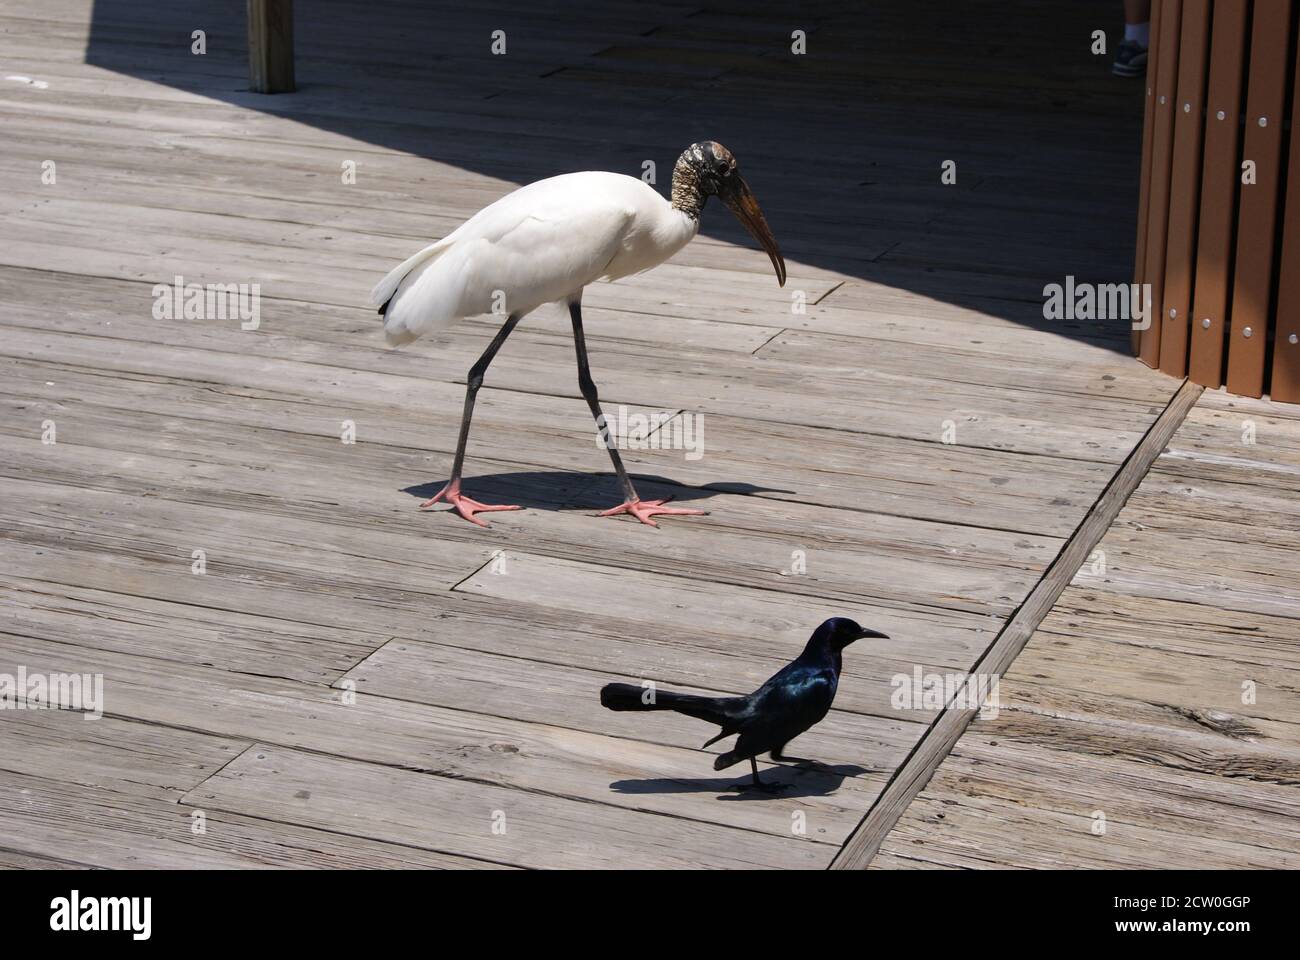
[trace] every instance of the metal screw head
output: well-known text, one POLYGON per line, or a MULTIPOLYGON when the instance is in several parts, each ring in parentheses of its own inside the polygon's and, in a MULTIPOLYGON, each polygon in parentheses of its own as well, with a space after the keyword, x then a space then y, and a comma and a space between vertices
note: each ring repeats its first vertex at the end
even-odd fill
POLYGON ((1177 311, 1176 308, 1170 308, 1169 313, 1169 317, 1172 319, 1176 319, 1177 315, 1177 311))
POLYGON ((1163 95, 1159 97, 1158 102, 1162 105, 1166 103, 1166 97, 1163 95))
POLYGON ((1190 102, 1186 102, 1183 109, 1185 113, 1189 113, 1191 108, 1190 102))
POLYGON ((1205 329, 1209 329, 1211 326, 1211 322, 1210 318, 1206 317, 1201 322, 1202 327, 1205 329))
POLYGON ((1148 86, 1146 92, 1148 96, 1151 96, 1153 92, 1152 86, 1148 86))
POLYGON ((1293 345, 1300 343, 1300 337, 1295 333, 1291 333, 1288 338, 1288 342, 1293 345))
POLYGON ((1268 122, 1267 117, 1261 116, 1258 121, 1259 127, 1266 127, 1268 122))
POLYGON ((1224 110, 1219 110, 1216 114, 1217 120, 1224 120, 1226 115, 1224 110))
POLYGON ((1252 336, 1253 332, 1251 327, 1248 326, 1243 328, 1242 332, 1243 338, 1249 338, 1252 336))

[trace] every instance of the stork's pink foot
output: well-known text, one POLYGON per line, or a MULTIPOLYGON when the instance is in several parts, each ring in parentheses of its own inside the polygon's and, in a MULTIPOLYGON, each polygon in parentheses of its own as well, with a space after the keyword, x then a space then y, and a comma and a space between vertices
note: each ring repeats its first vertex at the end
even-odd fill
POLYGON ((648 501, 639 499, 626 502, 614 508, 601 512, 598 516, 605 517, 627 513, 634 516, 642 523, 657 527, 658 525, 651 517, 658 515, 706 515, 707 511, 695 509, 667 507, 663 505, 672 497, 648 501))
POLYGON ((461 494, 458 482, 453 482, 444 487, 439 493, 420 504, 420 509, 424 509, 444 500, 461 516, 470 522, 483 527, 489 527, 488 523, 476 517, 476 513, 520 510, 522 507, 518 505, 494 505, 481 503, 461 494))

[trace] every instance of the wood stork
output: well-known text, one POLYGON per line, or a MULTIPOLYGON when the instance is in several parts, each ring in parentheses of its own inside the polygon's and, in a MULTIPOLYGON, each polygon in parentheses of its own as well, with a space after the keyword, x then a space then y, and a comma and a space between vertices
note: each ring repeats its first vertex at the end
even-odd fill
MULTIPOLYGON (((391 271, 372 291, 372 301, 379 306, 388 343, 397 346, 446 327, 458 319, 493 312, 506 314, 506 321, 469 371, 459 437, 449 483, 420 508, 445 501, 466 520, 487 527, 477 513, 521 509, 514 505, 489 505, 470 499, 461 492, 462 469, 475 398, 491 361, 523 316, 545 303, 564 302, 569 310, 575 342, 580 390, 600 428, 605 422, 589 370, 581 314, 583 288, 597 279, 615 279, 644 271, 669 259, 696 235, 706 198, 717 195, 768 253, 782 287, 786 276, 784 261, 759 206, 729 150, 714 141, 703 141, 686 148, 674 167, 670 201, 636 177, 597 171, 572 173, 538 181, 518 189, 484 208, 445 238, 424 248, 391 271)), ((700 514, 704 511, 665 506, 665 500, 640 500, 613 442, 606 442, 625 500, 599 516, 627 513, 654 527, 656 514, 700 514)))

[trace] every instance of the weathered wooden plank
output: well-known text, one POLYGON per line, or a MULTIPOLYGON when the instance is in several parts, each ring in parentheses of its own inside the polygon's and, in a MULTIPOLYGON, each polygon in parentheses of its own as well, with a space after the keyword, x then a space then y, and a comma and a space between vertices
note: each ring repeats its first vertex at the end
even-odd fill
POLYGON ((1284 666, 1292 670, 1300 665, 1300 620, 1254 612, 1227 610, 1205 604, 1150 597, 1134 597, 1096 590, 1077 578, 1039 628, 1041 632, 1071 637, 1084 636, 1098 640, 1178 652, 1249 665, 1284 666))
POLYGON ((242 816, 204 808, 205 833, 193 833, 193 815, 200 807, 104 790, 74 791, 64 782, 0 771, 0 829, 19 852, 87 866, 114 869, 413 869, 456 869, 501 868, 481 858, 463 857, 269 820, 258 811, 242 816))
MULTIPOLYGON (((1032 369, 1019 369, 1015 378, 1019 387, 1043 392, 1115 397, 1142 402, 1163 402, 1169 395, 1169 382, 1137 372, 1128 359, 1109 351, 1101 352, 1095 362, 1084 364, 1077 348, 1068 359, 1038 356, 1032 369)), ((829 371, 844 368, 880 366, 893 371, 904 369, 917 360, 917 351, 909 345, 898 345, 882 340, 833 336, 788 329, 769 339, 754 355, 761 358, 814 366, 829 371)), ((1006 355, 995 356, 949 344, 946 354, 953 360, 952 366, 933 370, 934 380, 970 384, 1005 385, 1010 367, 1006 355)))
POLYGON ((248 742, 162 726, 129 722, 112 716, 111 678, 105 678, 104 715, 97 717, 71 710, 7 709, 3 719, 4 738, 0 738, 0 770, 62 783, 70 794, 97 791, 109 791, 175 803, 188 791, 201 783, 244 750, 248 742))
MULTIPOLYGON (((648 636, 643 644, 623 641, 617 660, 598 648, 611 645, 607 639, 584 636, 597 650, 587 659, 593 666, 577 670, 555 657, 550 646, 521 650, 517 644, 500 644, 501 653, 482 653, 488 644, 474 635, 483 629, 462 610, 443 616, 442 628, 419 642, 395 638, 351 670, 333 685, 385 697, 636 740, 681 747, 702 743, 715 730, 689 718, 665 712, 652 717, 632 716, 595 709, 600 685, 613 680, 652 680, 664 687, 713 694, 750 692, 781 665, 734 644, 735 652, 705 656, 665 636, 648 636), (715 689, 698 686, 707 679, 715 689)), ((831 716, 798 740, 798 750, 871 783, 871 796, 923 730, 914 715, 881 717, 862 712, 888 710, 872 688, 882 681, 856 677, 844 683, 831 716)), ((551 634, 548 624, 502 623, 506 630, 551 634)), ((708 756, 698 758, 701 791, 708 788, 708 756)), ((733 772, 713 778, 721 791, 744 774, 733 772)))
MULTIPOLYGON (((155 430, 140 430, 133 441, 119 442, 120 424, 78 416, 74 421, 82 432, 94 428, 94 447, 67 444, 57 457, 36 459, 46 452, 35 439, 0 436, 0 450, 24 464, 21 470, 0 470, 0 476, 20 475, 11 488, 16 501, 34 505, 14 521, 23 530, 45 529, 47 539, 71 523, 44 507, 45 499, 69 496, 113 512, 104 527, 121 529, 120 515, 178 516, 169 541, 188 562, 195 548, 210 552, 214 562, 278 571, 302 549, 324 541, 327 554, 342 552, 339 568, 312 558, 314 578, 336 568, 339 577, 380 585, 405 583, 415 590, 455 581, 489 555, 465 552, 470 545, 515 546, 541 554, 844 601, 870 598, 901 606, 935 606, 981 614, 1007 614, 1060 546, 1059 540, 1020 533, 949 527, 925 521, 852 511, 841 516, 812 505, 718 493, 703 499, 710 517, 632 536, 622 523, 596 518, 594 511, 617 498, 611 483, 598 476, 584 482, 568 474, 518 470, 472 481, 474 486, 510 497, 523 493, 531 510, 521 517, 497 521, 488 533, 414 510, 418 497, 400 489, 376 492, 368 464, 386 472, 412 462, 424 469, 424 458, 378 450, 377 456, 340 460, 329 473, 281 466, 285 444, 264 455, 241 454, 240 435, 191 438, 200 432, 189 426, 181 436, 163 423, 155 430), (237 542, 207 536, 207 524, 231 510, 255 516, 254 525, 273 518, 287 517, 283 535, 273 542, 244 545, 238 521, 230 528, 237 542), (370 553, 365 545, 377 536, 396 538, 397 549, 370 553), (429 546, 430 534, 455 545, 446 551, 429 546), (429 576, 423 565, 429 553, 432 569, 445 569, 448 577, 429 576), (129 459, 97 446, 103 442, 122 452, 140 447, 129 459), (277 557, 286 539, 294 545, 288 557, 277 557), (239 466, 215 466, 227 456, 240 460, 239 466), (403 561, 402 543, 410 547, 413 564, 403 561), (170 451, 164 458, 145 451, 161 446, 170 451), (220 445, 227 449, 209 458, 207 451, 220 445)), ((644 481, 644 495, 693 492, 644 481)), ((155 547, 153 556, 166 557, 166 547, 155 547)))
MULTIPOLYGON (((294 462, 316 462, 328 451, 346 450, 346 458, 332 457, 332 469, 350 477, 349 461, 362 475, 391 477, 394 487, 430 482, 442 477, 455 443, 455 421, 435 416, 441 403, 455 404, 459 388, 418 387, 431 392, 397 416, 375 402, 376 390, 363 390, 364 398, 316 396, 310 404, 265 382, 254 388, 201 380, 177 381, 160 372, 129 376, 130 392, 120 391, 109 377, 61 364, 0 359, 1 383, 19 384, 0 430, 36 440, 43 419, 72 415, 62 427, 64 441, 84 445, 100 437, 112 437, 112 449, 147 457, 181 450, 200 463, 189 468, 192 479, 174 478, 173 486, 192 487, 207 480, 209 497, 238 484, 220 464, 265 461, 279 448, 294 462), (342 449, 338 442, 343 421, 356 422, 358 443, 342 449)), ((946 444, 940 469, 936 469, 932 443, 893 437, 870 437, 829 426, 816 429, 713 415, 707 417, 703 459, 687 461, 681 452, 624 450, 630 469, 714 491, 1052 536, 1068 536, 1109 475, 1108 465, 1049 456, 1034 456, 1032 477, 1024 472, 1022 455, 946 444)), ((551 483, 576 494, 596 480, 614 496, 615 488, 597 472, 606 469, 581 402, 486 389, 480 392, 470 453, 471 475, 499 471, 522 458, 566 474, 549 478, 543 469, 506 488, 504 495, 542 502, 551 483)), ((338 501, 329 475, 307 470, 296 477, 304 504, 338 501)), ((628 415, 654 411, 630 404, 628 415)))
POLYGON ((678 818, 666 823, 659 817, 599 805, 575 803, 545 794, 501 788, 258 745, 189 795, 188 802, 207 808, 269 816, 281 821, 447 853, 467 852, 499 862, 531 867, 587 868, 818 867, 830 857, 825 844, 751 833, 738 836, 735 830, 678 818), (385 798, 381 808, 372 804, 375 797, 385 798))
MULTIPOLYGON (((183 590, 191 585, 180 577, 157 581, 152 595, 130 594, 126 576, 119 582, 103 577, 96 582, 121 588, 122 592, 78 586, 75 566, 69 566, 61 582, 26 580, 8 572, 0 575, 0 603, 4 604, 3 624, 7 630, 29 636, 63 640, 139 655, 216 665, 233 671, 329 683, 389 639, 390 634, 292 619, 292 606, 284 611, 288 616, 261 615, 214 605, 222 584, 199 596, 183 590), (166 598, 178 587, 179 601, 166 598)), ((57 575, 57 568, 46 568, 48 575, 57 575)), ((243 590, 230 599, 238 604, 243 590)))
MULTIPOLYGON (((755 358, 737 359, 721 368, 716 355, 667 357, 659 370, 648 373, 639 357, 606 349, 592 350, 593 369, 601 370, 609 405, 676 406, 715 414, 814 427, 858 425, 857 430, 941 442, 947 421, 955 425, 957 444, 1118 463, 1153 416, 1148 405, 1101 397, 1057 397, 1052 394, 955 384, 936 396, 925 379, 876 371, 822 371, 804 367, 785 369, 755 358)), ((0 345, 0 356, 87 365, 124 372, 160 374, 282 389, 286 384, 321 399, 371 403, 381 398, 409 407, 414 396, 458 392, 414 375, 418 365, 452 379, 472 365, 474 349, 458 341, 433 354, 428 347, 399 354, 376 354, 371 365, 411 372, 400 376, 352 369, 343 382, 337 368, 268 356, 267 345, 255 346, 256 334, 247 334, 249 346, 263 354, 251 363, 247 352, 214 355, 167 345, 10 328, 0 345)), ((556 363, 568 364, 572 345, 538 341, 526 357, 505 349, 493 365, 489 384, 555 396, 556 363)))
MULTIPOLYGON (((1203 655, 1156 648, 1127 647, 1122 662, 1109 657, 1115 651, 1109 642, 1085 637, 1043 636, 1022 653, 1016 664, 1017 671, 1033 677, 1035 683, 1097 695, 1107 695, 1162 704, 1184 701, 1197 704, 1197 709, 1235 715, 1246 728, 1253 718, 1300 725, 1300 708, 1293 693, 1300 678, 1295 667, 1236 662, 1235 656, 1212 661, 1203 655), (1243 697, 1249 687, 1250 698, 1243 697)), ((1300 743, 1300 726, 1292 739, 1300 743)))
POLYGON ((988 643, 1000 621, 935 611, 908 611, 877 606, 839 604, 832 607, 817 599, 785 596, 770 591, 737 587, 720 596, 705 585, 677 576, 642 574, 601 566, 510 551, 501 556, 500 574, 487 567, 475 571, 454 587, 456 591, 511 600, 531 599, 571 611, 576 616, 614 608, 662 632, 698 622, 698 609, 709 609, 712 620, 730 620, 729 631, 752 637, 755 644, 776 644, 793 654, 802 649, 813 629, 830 615, 850 616, 892 636, 891 640, 873 641, 870 658, 859 668, 849 656, 845 672, 850 676, 884 659, 907 665, 917 661, 965 668, 988 643))

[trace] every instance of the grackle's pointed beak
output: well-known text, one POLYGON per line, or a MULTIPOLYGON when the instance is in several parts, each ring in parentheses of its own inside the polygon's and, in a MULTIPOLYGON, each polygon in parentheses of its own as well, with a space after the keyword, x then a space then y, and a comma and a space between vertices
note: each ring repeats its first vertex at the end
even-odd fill
POLYGON ((786 269, 783 257, 754 195, 745 181, 738 173, 734 173, 724 181, 724 187, 719 193, 720 198, 770 257, 780 286, 784 286, 786 278, 786 269))
POLYGON ((856 639, 876 638, 881 639, 889 639, 888 635, 876 631, 864 629, 854 638, 856 639))

